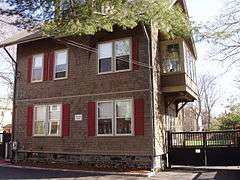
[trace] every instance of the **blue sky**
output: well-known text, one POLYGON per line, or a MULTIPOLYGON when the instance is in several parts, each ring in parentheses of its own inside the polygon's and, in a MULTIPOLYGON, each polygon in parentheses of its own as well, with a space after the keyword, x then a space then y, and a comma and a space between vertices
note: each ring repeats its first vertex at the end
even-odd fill
MULTIPOLYGON (((238 69, 233 67, 229 72, 221 76, 218 75, 222 74, 226 69, 226 64, 221 63, 213 61, 209 58, 209 52, 213 50, 213 47, 208 44, 204 42, 199 42, 201 43, 196 43, 197 51, 198 55, 197 68, 199 74, 210 74, 214 76, 218 76, 217 83, 220 99, 214 109, 214 114, 216 115, 224 111, 224 109, 227 104, 227 99, 240 93, 236 85, 235 80, 237 75, 238 69)), ((189 14, 192 20, 197 23, 206 23, 214 19, 220 14, 227 2, 227 0, 186 0, 188 8, 189 14)))

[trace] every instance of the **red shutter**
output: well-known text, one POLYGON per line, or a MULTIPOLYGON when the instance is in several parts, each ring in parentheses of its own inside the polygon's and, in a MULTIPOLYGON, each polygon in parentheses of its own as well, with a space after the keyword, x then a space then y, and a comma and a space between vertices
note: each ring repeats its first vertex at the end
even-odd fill
POLYGON ((69 136, 70 132, 70 104, 63 104, 62 107, 62 136, 65 137, 69 136))
POLYGON ((27 120, 26 124, 27 136, 32 136, 33 124, 33 107, 31 106, 29 106, 27 110, 27 120))
POLYGON ((48 65, 49 67, 48 60, 48 53, 45 53, 44 56, 44 68, 43 72, 44 74, 43 75, 44 79, 43 77, 44 81, 46 81, 48 80, 48 68, 49 70, 48 65))
POLYGON ((48 78, 49 80, 53 80, 54 66, 54 51, 51 51, 49 54, 49 58, 48 73, 48 78))
POLYGON ((29 82, 31 82, 32 74, 32 65, 33 57, 32 56, 28 58, 28 62, 27 73, 27 82, 31 83, 29 82))
POLYGON ((96 103, 94 102, 89 102, 88 105, 88 136, 95 136, 96 132, 96 103))
POLYGON ((135 131, 135 135, 144 135, 144 100, 142 99, 135 99, 134 102, 134 123, 135 131))
POLYGON ((133 70, 138 70, 139 68, 139 42, 137 37, 133 37, 132 40, 132 60, 133 70))

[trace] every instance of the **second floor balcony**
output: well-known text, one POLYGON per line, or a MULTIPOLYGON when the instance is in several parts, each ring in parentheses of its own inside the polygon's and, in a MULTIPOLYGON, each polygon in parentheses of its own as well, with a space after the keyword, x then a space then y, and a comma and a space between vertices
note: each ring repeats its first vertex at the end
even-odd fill
POLYGON ((183 39, 176 39, 178 40, 165 41, 161 42, 160 46, 161 50, 161 73, 162 71, 161 78, 161 86, 162 92, 167 93, 171 93, 171 94, 175 93, 181 100, 179 101, 192 101, 197 98, 196 73, 196 67, 195 65, 196 59, 188 45, 183 39))

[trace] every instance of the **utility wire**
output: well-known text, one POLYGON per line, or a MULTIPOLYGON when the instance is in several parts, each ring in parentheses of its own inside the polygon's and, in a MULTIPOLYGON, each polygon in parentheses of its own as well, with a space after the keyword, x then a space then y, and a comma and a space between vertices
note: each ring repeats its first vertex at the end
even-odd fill
MULTIPOLYGON (((80 48, 91 52, 98 53, 99 53, 98 49, 96 48, 91 47, 87 45, 81 44, 81 43, 69 40, 66 40, 54 39, 60 42, 66 43, 66 44, 80 48)), ((133 64, 148 68, 153 68, 151 67, 145 63, 140 62, 132 61, 133 64)), ((128 61, 120 57, 119 57, 116 59, 124 62, 130 63, 130 61, 128 61)), ((101 55, 104 55, 101 53, 100 51, 101 55)))

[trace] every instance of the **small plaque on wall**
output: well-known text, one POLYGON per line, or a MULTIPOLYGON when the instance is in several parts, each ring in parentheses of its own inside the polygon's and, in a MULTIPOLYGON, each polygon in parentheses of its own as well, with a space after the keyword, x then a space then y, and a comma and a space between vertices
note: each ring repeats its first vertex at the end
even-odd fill
POLYGON ((75 121, 82 121, 82 114, 75 114, 75 121))

